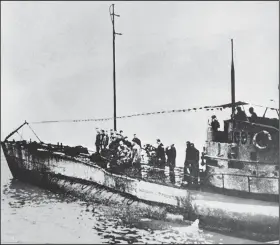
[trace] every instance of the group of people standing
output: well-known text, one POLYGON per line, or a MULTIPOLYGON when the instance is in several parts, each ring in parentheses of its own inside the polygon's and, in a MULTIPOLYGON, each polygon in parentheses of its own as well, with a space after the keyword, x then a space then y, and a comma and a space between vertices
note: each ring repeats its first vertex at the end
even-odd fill
MULTIPOLYGON (((257 114, 255 112, 253 107, 250 107, 249 109, 249 113, 252 115, 249 117, 248 118, 246 114, 239 105, 236 109, 236 113, 233 115, 231 116, 237 120, 241 121, 245 121, 256 122, 256 121, 258 118, 257 114)), ((211 119, 211 123, 209 124, 214 132, 217 132, 220 127, 220 124, 216 116, 217 115, 212 115, 211 119)))
MULTIPOLYGON (((148 144, 143 146, 142 149, 141 140, 134 134, 133 140, 128 140, 128 137, 124 135, 122 130, 118 132, 111 129, 109 136, 108 130, 96 129, 97 133, 95 142, 97 155, 99 154, 105 149, 117 152, 116 153, 116 160, 117 166, 124 165, 127 163, 131 163, 135 166, 139 166, 141 163, 141 150, 144 149, 148 154, 150 158, 153 155, 149 152, 154 152, 153 162, 155 166, 161 167, 169 166, 169 170, 173 173, 176 165, 176 149, 174 143, 166 147, 163 144, 160 139, 156 139, 157 146, 152 146, 148 144)), ((195 148, 193 143, 187 141, 186 148, 186 153, 184 165, 184 178, 183 180, 188 182, 188 184, 198 184, 199 166, 199 151, 195 148)))
POLYGON ((176 149, 174 144, 169 145, 171 146, 164 147, 164 146, 160 139, 156 139, 157 147, 152 147, 151 145, 149 151, 154 151, 155 153, 155 164, 160 167, 164 167, 167 164, 170 168, 174 170, 176 163, 176 149))
POLYGON ((126 142, 131 145, 133 141, 134 142, 137 143, 141 148, 141 143, 140 139, 137 138, 136 134, 134 134, 134 137, 131 142, 128 139, 128 137, 123 135, 123 131, 121 130, 118 132, 111 129, 109 134, 108 130, 104 130, 102 129, 96 128, 96 141, 95 139, 96 152, 99 154, 102 149, 112 148, 112 144, 116 141, 120 141, 120 140, 124 141, 128 141, 126 142))
POLYGON ((258 118, 257 114, 255 112, 253 107, 250 107, 249 109, 249 113, 252 115, 249 117, 247 117, 246 113, 240 108, 242 107, 237 107, 237 112, 234 116, 235 119, 241 121, 245 121, 256 122, 256 121, 258 118))
MULTIPOLYGON (((198 184, 199 170, 199 165, 200 155, 199 151, 195 148, 194 143, 187 141, 186 144, 186 152, 184 166, 184 173, 183 182, 187 183, 188 184, 198 184)), ((173 172, 176 165, 176 149, 174 143, 169 146, 165 148, 163 144, 160 139, 157 139, 157 148, 152 149, 155 151, 155 164, 160 167, 169 166, 170 173, 171 172, 173 172)))
MULTIPOLYGON (((228 133, 226 127, 224 130, 220 131, 219 132, 220 124, 216 116, 217 115, 212 115, 211 120, 212 121, 208 124, 210 125, 213 133, 212 134, 212 140, 218 142, 227 142, 228 139, 227 134, 228 133)), ((236 120, 239 121, 245 121, 253 123, 257 122, 258 118, 257 114, 255 112, 253 107, 251 107, 249 108, 249 112, 251 115, 252 116, 248 117, 243 109, 239 106, 236 108, 236 112, 232 115, 231 114, 231 118, 236 120)))
POLYGON ((114 131, 112 128, 110 131, 110 136, 108 130, 105 130, 96 128, 96 133, 97 131, 95 144, 96 148, 96 153, 99 154, 103 151, 104 153, 104 150, 108 150, 114 153, 116 153, 115 156, 117 158, 116 162, 119 166, 123 163, 128 163, 132 158, 132 164, 137 164, 141 162, 141 141, 134 133, 134 138, 130 141, 126 135, 125 137, 122 130, 118 131, 120 132, 114 131))

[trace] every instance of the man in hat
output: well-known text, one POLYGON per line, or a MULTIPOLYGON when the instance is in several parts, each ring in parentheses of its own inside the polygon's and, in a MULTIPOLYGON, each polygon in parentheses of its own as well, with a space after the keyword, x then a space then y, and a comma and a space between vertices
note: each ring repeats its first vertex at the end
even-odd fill
POLYGON ((220 124, 217 119, 216 115, 212 115, 211 119, 212 119, 210 126, 212 127, 213 132, 217 132, 220 127, 220 124))
POLYGON ((219 134, 218 129, 220 128, 220 124, 218 120, 217 119, 216 115, 212 115, 211 119, 211 123, 210 125, 212 129, 212 135, 213 141, 218 141, 219 139, 219 134))

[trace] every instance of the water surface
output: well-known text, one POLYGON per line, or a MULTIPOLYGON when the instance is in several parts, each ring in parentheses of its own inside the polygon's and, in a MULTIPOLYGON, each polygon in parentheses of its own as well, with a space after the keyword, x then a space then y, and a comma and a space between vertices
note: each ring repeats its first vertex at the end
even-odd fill
POLYGON ((73 197, 56 194, 22 182, 13 179, 2 152, 1 155, 1 243, 111 243, 166 243, 205 244, 220 243, 218 244, 235 243, 243 244, 246 243, 256 243, 253 241, 223 235, 198 229, 198 228, 186 225, 148 219, 145 217, 138 217, 137 221, 130 222, 123 216, 128 212, 124 208, 112 207, 95 203, 87 203, 73 197))

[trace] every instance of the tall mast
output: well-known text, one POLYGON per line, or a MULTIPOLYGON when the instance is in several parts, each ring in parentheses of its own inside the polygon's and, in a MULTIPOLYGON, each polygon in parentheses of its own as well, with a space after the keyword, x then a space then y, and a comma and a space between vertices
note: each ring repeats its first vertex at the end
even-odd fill
POLYGON ((232 107, 232 116, 234 116, 235 108, 235 71, 234 67, 233 52, 233 39, 231 39, 231 47, 232 55, 231 72, 231 91, 232 107))
POLYGON ((120 17, 120 15, 115 14, 114 11, 114 4, 112 4, 109 8, 110 15, 113 27, 113 83, 114 101, 114 128, 115 132, 117 130, 116 119, 116 80, 115 63, 115 35, 123 35, 120 33, 116 33, 115 30, 115 16, 120 17))

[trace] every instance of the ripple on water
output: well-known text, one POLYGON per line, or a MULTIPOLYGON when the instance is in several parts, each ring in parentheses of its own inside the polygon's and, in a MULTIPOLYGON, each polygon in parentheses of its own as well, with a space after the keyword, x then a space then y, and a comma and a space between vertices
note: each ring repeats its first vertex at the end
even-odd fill
MULTIPOLYGON (((140 215, 132 222, 128 222, 122 218, 127 214, 127 210, 119 206, 106 206, 105 204, 87 203, 68 196, 56 194, 45 190, 16 181, 8 179, 2 187, 1 212, 2 225, 1 230, 2 235, 1 242, 10 243, 96 243, 106 243, 139 244, 148 243, 146 244, 159 243, 210 244, 215 243, 212 235, 199 229, 195 230, 188 226, 180 226, 166 222, 144 219, 140 215)), ((221 243, 222 239, 217 241, 221 243)))

